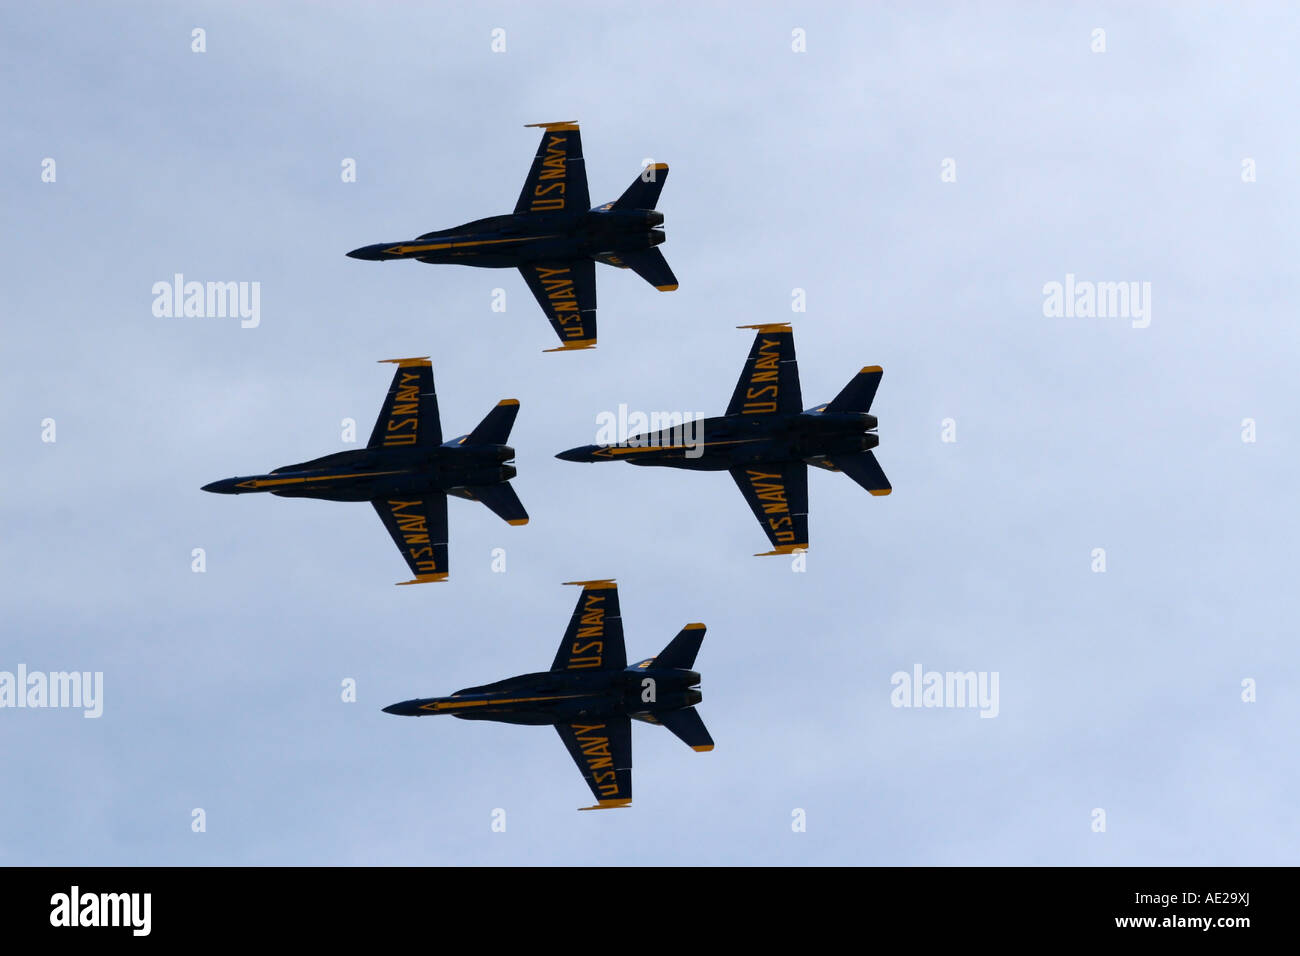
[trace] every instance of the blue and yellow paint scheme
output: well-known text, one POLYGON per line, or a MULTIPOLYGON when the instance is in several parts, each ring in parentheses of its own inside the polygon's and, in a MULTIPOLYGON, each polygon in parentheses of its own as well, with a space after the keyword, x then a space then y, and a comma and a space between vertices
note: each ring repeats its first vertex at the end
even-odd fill
POLYGON ((366 447, 278 468, 267 474, 230 478, 205 485, 202 490, 219 494, 270 493, 278 496, 371 502, 414 576, 407 584, 441 582, 449 577, 447 497, 452 495, 483 503, 511 525, 527 524, 528 515, 509 482, 516 474, 514 450, 507 443, 520 404, 516 399, 505 399, 498 403, 471 433, 443 442, 431 361, 426 357, 381 360, 398 366, 366 447))
POLYGON ((529 124, 543 130, 542 140, 513 213, 473 221, 450 229, 426 233, 412 240, 367 245, 346 254, 353 258, 372 261, 411 259, 430 264, 454 264, 493 268, 517 268, 560 338, 560 347, 546 351, 570 351, 591 348, 597 344, 595 262, 632 270, 660 291, 675 291, 678 282, 656 246, 665 241, 662 212, 655 210, 668 173, 667 164, 649 164, 618 199, 591 208, 577 122, 529 124))
POLYGON ((385 706, 384 713, 406 716, 448 714, 463 719, 554 726, 597 802, 583 810, 627 807, 632 801, 631 719, 664 726, 696 751, 712 751, 714 743, 694 707, 702 700, 699 673, 693 669, 706 629, 702 623, 688 623, 658 656, 627 664, 617 585, 611 578, 567 583, 583 589, 549 671, 517 676, 490 684, 466 688, 446 697, 417 698, 385 706))
POLYGON ((891 486, 871 451, 878 445, 877 418, 869 413, 883 372, 879 366, 864 367, 831 402, 803 410, 792 328, 786 323, 740 326, 758 331, 725 415, 688 426, 633 436, 621 444, 580 446, 560 453, 555 457, 574 462, 626 461, 635 465, 729 472, 770 541, 772 549, 763 555, 784 555, 809 548, 807 465, 842 472, 875 496, 889 495, 891 486))

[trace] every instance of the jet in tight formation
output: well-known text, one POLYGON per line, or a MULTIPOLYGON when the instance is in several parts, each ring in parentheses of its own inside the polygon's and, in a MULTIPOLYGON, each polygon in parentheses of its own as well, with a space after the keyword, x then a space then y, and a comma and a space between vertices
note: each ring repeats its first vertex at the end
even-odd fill
POLYGON ((832 401, 804 410, 791 328, 783 323, 740 327, 757 329, 754 343, 725 415, 691 424, 691 432, 702 440, 687 439, 681 426, 628 438, 624 443, 577 447, 556 455, 560 459, 578 462, 626 461, 635 465, 729 472, 774 548, 763 554, 787 554, 809 547, 807 465, 843 473, 875 496, 890 494, 891 486, 871 451, 878 444, 877 418, 869 413, 882 375, 880 366, 864 367, 832 401))
POLYGON ((613 580, 570 582, 584 588, 550 669, 462 690, 449 696, 412 699, 383 708, 386 713, 408 716, 448 714, 467 720, 487 720, 517 724, 554 726, 597 801, 586 810, 630 806, 632 760, 631 719, 662 725, 696 751, 712 751, 714 744, 694 706, 701 701, 700 674, 692 670, 706 630, 702 623, 687 624, 657 656, 627 665, 617 586, 613 580))
POLYGON ((304 497, 338 501, 370 501, 415 576, 407 584, 441 581, 448 577, 448 537, 447 496, 452 495, 481 502, 511 525, 526 525, 529 517, 509 481, 515 476, 514 451, 507 442, 520 405, 516 399, 501 400, 469 434, 443 441, 431 365, 427 357, 385 360, 398 366, 366 448, 339 452, 306 462, 277 468, 268 474, 225 479, 203 486, 205 491, 223 494, 265 492, 286 497, 304 497))
MULTIPOLYGON (((809 546, 807 466, 843 473, 875 497, 893 490, 873 453, 879 442, 872 406, 883 373, 879 366, 864 367, 831 401, 804 409, 791 327, 785 323, 740 326, 757 334, 725 414, 604 444, 568 449, 555 457, 572 462, 626 461, 632 464, 729 473, 767 536, 773 556, 801 552, 809 546)), ((597 346, 596 263, 632 271, 660 291, 675 291, 679 284, 658 246, 665 242, 664 214, 656 209, 669 172, 667 164, 650 162, 618 198, 592 207, 577 122, 540 123, 541 141, 513 211, 401 240, 364 246, 346 254, 364 261, 400 260, 518 270, 560 340, 555 352, 585 350, 597 346)), ((582 591, 550 668, 456 691, 449 696, 413 698, 383 708, 384 713, 402 716, 452 715, 461 719, 554 727, 596 801, 583 810, 628 807, 632 800, 632 720, 663 726, 695 751, 712 751, 715 745, 696 708, 703 698, 695 665, 706 629, 702 623, 687 623, 657 656, 628 664, 617 587, 612 578, 574 582, 582 591)), ((469 433, 444 441, 430 359, 426 357, 384 360, 397 366, 389 390, 366 446, 275 469, 266 474, 229 478, 202 487, 207 492, 370 502, 411 570, 410 584, 443 581, 449 577, 448 496, 481 502, 512 526, 530 521, 513 487, 515 450, 508 444, 520 402, 505 398, 469 433)))
POLYGON ((494 268, 517 268, 550 321, 562 344, 555 351, 592 348, 597 344, 595 262, 632 270, 660 291, 675 291, 678 282, 656 246, 665 241, 663 214, 655 209, 668 172, 667 164, 650 164, 618 199, 591 208, 577 122, 531 124, 543 129, 542 141, 512 214, 477 220, 453 228, 426 233, 413 239, 369 245, 347 253, 352 258, 376 261, 411 259, 432 264, 455 264, 494 268))

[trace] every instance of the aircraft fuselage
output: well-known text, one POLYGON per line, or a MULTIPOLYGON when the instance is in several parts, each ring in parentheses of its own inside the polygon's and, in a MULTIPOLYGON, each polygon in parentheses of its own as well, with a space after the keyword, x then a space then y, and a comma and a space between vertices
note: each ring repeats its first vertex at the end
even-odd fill
POLYGON ((518 724, 541 725, 566 723, 579 718, 597 719, 615 715, 644 719, 660 712, 680 710, 698 704, 703 697, 697 686, 701 679, 697 672, 679 669, 655 669, 651 660, 619 670, 555 671, 526 674, 487 685, 464 689, 450 696, 407 700, 384 708, 385 713, 412 716, 448 714, 464 719, 487 720, 518 724), (652 700, 646 700, 648 687, 653 687, 652 700))
POLYGON ((670 467, 708 471, 724 470, 740 465, 768 462, 817 461, 839 455, 860 453, 878 446, 877 419, 868 413, 825 413, 813 408, 796 415, 722 416, 632 437, 621 444, 583 446, 558 454, 562 460, 585 462, 621 460, 637 465, 670 467))
POLYGON ((412 259, 431 264, 457 264, 491 268, 511 268, 534 263, 590 258, 649 249, 665 241, 665 233, 656 227, 663 223, 663 213, 653 210, 615 210, 598 207, 577 215, 561 215, 528 213, 498 216, 471 222, 455 228, 427 234, 414 240, 374 244, 347 253, 352 258, 373 261, 412 259))
POLYGON ((304 497, 340 501, 365 501, 397 495, 416 495, 433 491, 448 492, 458 488, 494 484, 514 478, 517 469, 509 463, 514 457, 514 449, 507 445, 485 445, 463 446, 452 442, 435 448, 391 449, 362 449, 340 452, 311 461, 278 469, 268 474, 230 478, 207 485, 202 490, 225 494, 238 494, 264 492, 287 497, 304 497))

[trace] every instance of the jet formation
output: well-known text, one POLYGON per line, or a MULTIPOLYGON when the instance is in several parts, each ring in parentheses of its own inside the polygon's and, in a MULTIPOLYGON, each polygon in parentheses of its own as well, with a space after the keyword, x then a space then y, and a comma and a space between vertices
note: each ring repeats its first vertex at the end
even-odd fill
MULTIPOLYGON (((872 406, 883 372, 879 366, 863 367, 831 401, 804 409, 791 326, 774 323, 742 326, 757 333, 725 414, 682 426, 631 436, 622 442, 570 448, 555 457, 572 462, 615 462, 729 473, 767 536, 771 555, 791 554, 809 547, 807 466, 843 473, 874 496, 888 495, 892 489, 873 452, 880 442, 872 406)), ((632 270, 660 291, 677 290, 678 282, 662 254, 664 215, 656 209, 669 169, 665 163, 650 163, 617 200, 591 207, 578 123, 539 123, 543 137, 513 212, 402 240, 356 248, 347 256, 370 261, 413 259, 423 263, 518 269, 561 341, 556 351, 588 350, 597 344, 596 262, 632 270)), ((597 802, 584 810, 630 806, 632 795, 632 719, 665 727, 695 751, 711 751, 715 745, 695 707, 703 700, 695 664, 706 626, 688 623, 657 656, 627 664, 617 586, 611 578, 572 583, 583 589, 550 669, 466 688, 445 697, 412 698, 383 708, 385 713, 409 716, 448 714, 462 719, 554 726, 597 802)), ((508 444, 520 402, 501 400, 470 433, 444 441, 430 359, 426 357, 384 360, 398 366, 367 445, 256 475, 214 481, 202 490, 222 494, 257 493, 371 503, 413 574, 407 585, 448 579, 448 496, 481 502, 511 525, 527 524, 529 517, 513 488, 515 450, 508 444)))
POLYGON ((526 674, 485 685, 466 688, 446 697, 416 698, 382 708, 387 713, 405 716, 449 714, 462 719, 555 727, 597 802, 583 810, 627 807, 632 801, 632 719, 663 726, 696 751, 711 751, 715 745, 695 707, 701 701, 700 674, 692 669, 706 630, 704 623, 688 623, 659 654, 628 666, 616 583, 611 579, 569 582, 583 589, 549 671, 526 674))
POLYGON ((677 279, 656 246, 665 242, 664 215, 655 209, 669 170, 663 162, 649 165, 618 199, 591 208, 578 123, 568 121, 528 125, 543 128, 542 141, 512 214, 476 220, 450 229, 425 233, 413 239, 365 246, 347 253, 351 258, 374 261, 413 259, 425 263, 518 269, 560 339, 560 347, 545 351, 565 351, 592 348, 597 344, 595 262, 634 271, 661 292, 678 289, 677 279))
POLYGON ((367 446, 275 469, 269 474, 231 478, 205 485, 202 490, 222 494, 266 492, 283 497, 303 497, 337 501, 370 501, 414 575, 405 585, 441 581, 448 577, 448 495, 481 502, 511 525, 526 525, 529 516, 509 482, 516 474, 514 449, 506 444, 520 405, 516 399, 502 399, 470 433, 443 442, 431 363, 427 357, 382 360, 398 366, 367 446))
POLYGON ((706 471, 728 470, 774 548, 763 555, 782 555, 809 548, 807 465, 843 473, 875 496, 889 495, 892 487, 871 451, 878 445, 877 418, 869 413, 882 375, 880 366, 863 367, 832 401, 804 410, 792 331, 787 323, 739 326, 757 330, 753 346, 725 414, 691 425, 703 441, 690 441, 681 426, 631 437, 622 443, 581 446, 559 453, 556 458, 577 462, 625 461, 638 466, 657 466, 706 471))

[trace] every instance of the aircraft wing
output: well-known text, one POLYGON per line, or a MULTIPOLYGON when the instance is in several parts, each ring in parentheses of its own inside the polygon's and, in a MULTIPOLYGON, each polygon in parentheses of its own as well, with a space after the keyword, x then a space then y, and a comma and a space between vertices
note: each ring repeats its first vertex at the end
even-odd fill
POLYGON ((751 351, 727 409, 726 415, 798 414, 802 409, 801 393, 793 340, 793 332, 787 323, 740 326, 758 330, 751 351))
POLYGON ((532 263, 518 268, 561 341, 561 346, 553 351, 593 348, 596 344, 596 290, 595 261, 590 259, 545 263, 532 263))
POLYGON ((381 360, 398 366, 368 443, 368 447, 435 446, 442 442, 440 421, 430 361, 427 357, 381 360))
POLYGON ((617 587, 613 580, 599 580, 565 583, 580 585, 583 589, 551 667, 551 671, 599 670, 623 670, 627 664, 617 587))
POLYGON ((537 213, 559 214, 585 212, 590 208, 589 196, 578 123, 574 122, 529 124, 530 128, 543 128, 542 140, 514 210, 514 214, 537 213))
POLYGON ((374 499, 372 504, 415 576, 413 580, 399 583, 412 584, 446 580, 448 573, 448 534, 447 495, 441 492, 432 492, 422 496, 408 496, 374 499))
POLYGON ((632 768, 631 721, 627 716, 619 714, 604 718, 579 719, 567 724, 557 724, 556 729, 598 802, 594 806, 581 808, 585 810, 624 807, 631 803, 631 772, 632 768))
POLYGON ((808 517, 807 466, 802 462, 786 462, 777 464, 763 463, 732 467, 730 473, 774 547, 767 555, 789 554, 797 548, 806 549, 808 545, 808 517))

